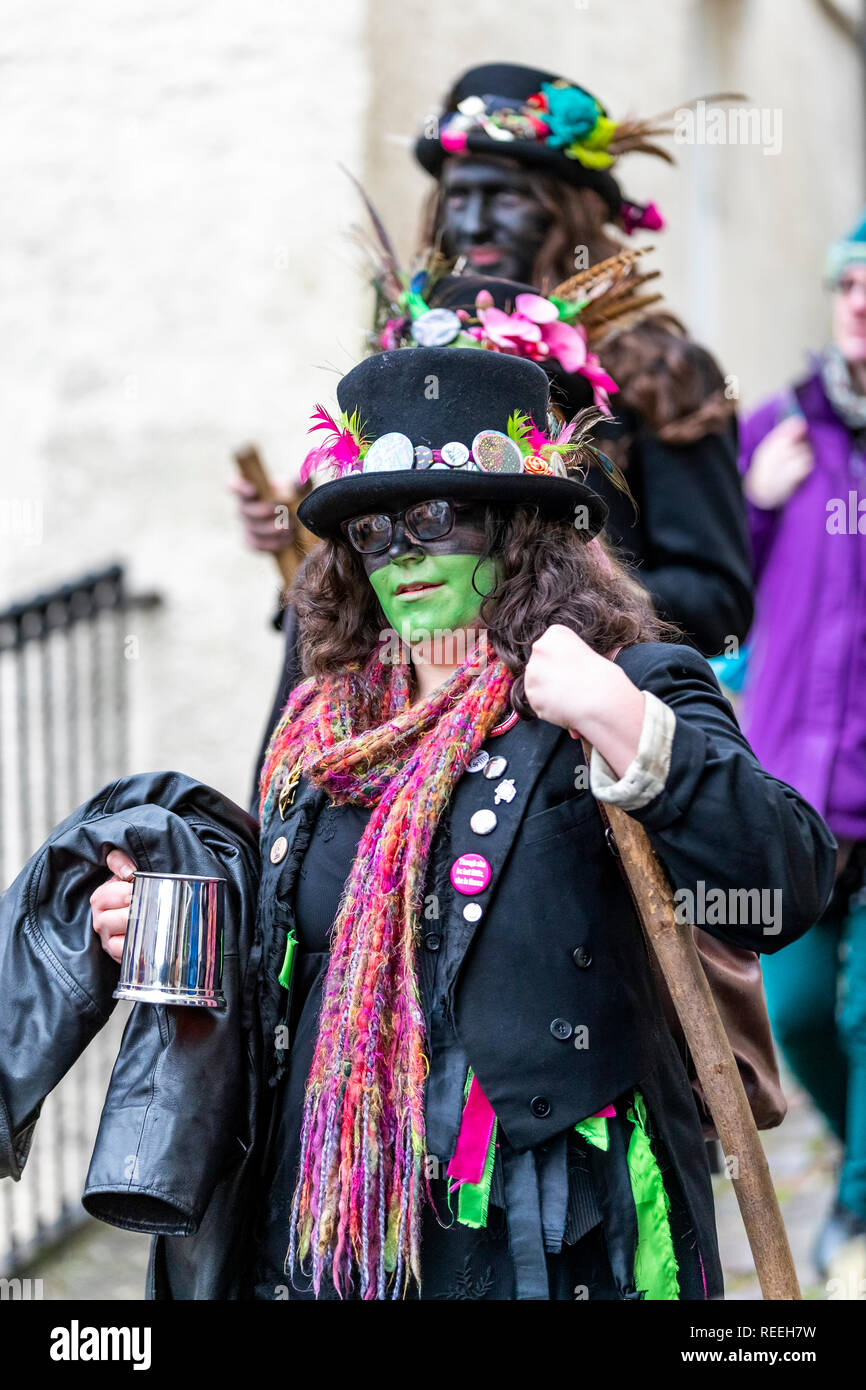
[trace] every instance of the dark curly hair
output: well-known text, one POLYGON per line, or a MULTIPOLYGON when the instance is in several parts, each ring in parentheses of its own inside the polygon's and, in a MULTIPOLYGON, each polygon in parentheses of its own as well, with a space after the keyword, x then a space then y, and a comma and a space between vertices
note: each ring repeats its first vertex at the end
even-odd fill
MULTIPOLYGON (((575 631, 597 652, 607 655, 624 646, 646 641, 677 640, 678 628, 655 617, 647 593, 629 576, 600 539, 588 544, 569 520, 552 521, 534 508, 485 509, 485 546, 479 561, 492 557, 498 562, 499 580, 496 589, 482 602, 480 615, 490 645, 516 677, 512 697, 514 708, 525 717, 533 717, 523 693, 523 672, 533 642, 552 624, 561 623, 575 631)), ((303 672, 321 679, 334 674, 350 663, 366 661, 389 626, 358 555, 342 537, 316 545, 297 576, 291 595, 299 618, 303 672)))

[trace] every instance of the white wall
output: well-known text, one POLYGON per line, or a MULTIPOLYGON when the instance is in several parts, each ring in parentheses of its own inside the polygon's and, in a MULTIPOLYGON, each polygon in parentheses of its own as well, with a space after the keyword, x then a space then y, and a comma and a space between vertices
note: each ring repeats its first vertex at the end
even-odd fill
POLYGON ((227 487, 232 446, 252 435, 277 473, 297 467, 311 407, 358 356, 357 284, 344 234, 347 189, 333 158, 358 163, 368 77, 362 30, 363 7, 351 0, 330 0, 327 9, 254 0, 81 0, 74 8, 44 0, 8 0, 4 15, 0 174, 4 196, 0 337, 7 351, 2 380, 3 497, 34 496, 45 506, 43 540, 4 535, 0 587, 5 600, 117 558, 128 560, 135 589, 159 589, 167 600, 160 616, 131 618, 142 654, 129 664, 134 696, 133 768, 179 767, 244 800, 280 657, 279 639, 266 623, 277 576, 271 561, 244 551, 227 487))

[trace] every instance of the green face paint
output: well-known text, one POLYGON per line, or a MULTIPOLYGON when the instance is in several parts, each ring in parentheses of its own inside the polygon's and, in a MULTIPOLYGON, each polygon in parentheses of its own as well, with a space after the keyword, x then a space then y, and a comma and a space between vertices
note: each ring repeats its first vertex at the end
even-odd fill
POLYGON ((399 559, 382 566, 369 575, 370 581, 388 621, 402 639, 412 645, 430 638, 434 633, 456 632, 471 626, 477 620, 483 599, 495 588, 497 577, 495 563, 488 558, 480 562, 477 554, 426 554, 423 558, 399 559), (430 586, 413 592, 411 586, 430 586))

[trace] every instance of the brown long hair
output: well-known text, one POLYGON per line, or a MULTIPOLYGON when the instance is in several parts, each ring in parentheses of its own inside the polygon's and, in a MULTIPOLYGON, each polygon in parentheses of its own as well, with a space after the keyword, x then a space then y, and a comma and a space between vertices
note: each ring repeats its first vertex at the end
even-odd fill
MULTIPOLYGON (((523 672, 533 643, 553 623, 562 623, 578 633, 594 650, 604 655, 640 641, 675 640, 679 630, 655 617, 648 597, 600 540, 588 544, 568 519, 554 522, 531 507, 506 510, 486 508, 484 558, 493 557, 498 561, 499 581, 493 593, 482 603, 480 615, 490 645, 516 677, 511 703, 523 716, 532 716, 523 694, 523 672)), ((303 671, 322 680, 352 662, 364 662, 381 642, 389 626, 357 553, 341 538, 323 542, 312 551, 296 579, 292 595, 300 623, 303 671)))
MULTIPOLYGON (((691 341, 683 324, 668 311, 649 314, 633 327, 613 333, 602 345, 601 358, 620 388, 617 402, 637 412, 665 442, 682 445, 727 428, 734 412, 734 402, 726 397, 724 376, 711 354, 691 341)), ((585 248, 591 265, 622 251, 626 243, 611 227, 611 211, 601 195, 591 188, 575 188, 552 175, 528 170, 513 159, 492 156, 484 162, 522 169, 533 197, 550 217, 549 230, 532 266, 531 281, 544 295, 575 274, 576 249, 585 248)), ((422 253, 439 246, 444 191, 439 181, 423 206, 419 241, 422 253)))

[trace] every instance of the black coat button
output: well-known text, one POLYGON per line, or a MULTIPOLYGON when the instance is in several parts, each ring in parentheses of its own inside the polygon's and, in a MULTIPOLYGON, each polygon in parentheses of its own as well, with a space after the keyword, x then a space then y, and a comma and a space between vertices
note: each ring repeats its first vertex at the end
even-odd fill
POLYGON ((585 946, 578 946, 572 953, 572 958, 573 962, 578 968, 585 969, 592 963, 592 955, 585 946))
POLYGON ((540 1096, 536 1096, 531 1099, 530 1106, 531 1112, 536 1118, 543 1119, 548 1117, 551 1112, 551 1107, 550 1102, 544 1097, 540 1096))
POLYGON ((440 934, 431 932, 424 937, 424 944, 427 949, 434 952, 440 949, 442 939, 440 934))
POLYGON ((571 1025, 566 1019, 560 1018, 555 1018, 550 1024, 550 1031, 554 1038, 565 1041, 571 1037, 573 1030, 571 1025))

